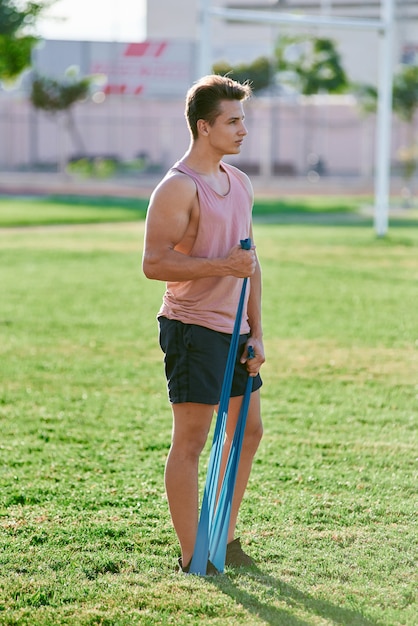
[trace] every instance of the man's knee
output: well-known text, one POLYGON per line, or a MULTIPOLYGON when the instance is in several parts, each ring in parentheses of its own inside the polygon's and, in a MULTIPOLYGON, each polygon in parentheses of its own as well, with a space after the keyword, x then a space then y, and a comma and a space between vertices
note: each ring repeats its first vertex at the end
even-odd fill
POLYGON ((244 454, 246 453, 252 456, 256 453, 263 435, 263 426, 261 420, 256 420, 254 421, 248 421, 246 427, 245 433, 243 441, 243 448, 244 454))
POLYGON ((244 441, 247 439, 246 444, 253 448, 257 449, 262 438, 263 434, 263 427, 261 421, 250 428, 246 431, 244 441))
POLYGON ((197 433, 186 437, 179 438, 173 437, 171 448, 172 453, 179 457, 181 457, 185 460, 192 461, 196 460, 200 457, 206 442, 207 437, 201 433, 197 433))

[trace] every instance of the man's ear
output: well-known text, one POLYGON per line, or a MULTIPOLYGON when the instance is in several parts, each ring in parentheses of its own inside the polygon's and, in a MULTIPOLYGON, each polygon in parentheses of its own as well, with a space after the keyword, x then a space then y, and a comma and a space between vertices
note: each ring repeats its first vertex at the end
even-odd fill
POLYGON ((207 121, 203 119, 199 119, 197 122, 197 129, 199 133, 205 136, 209 135, 208 134, 208 131, 209 125, 207 121))

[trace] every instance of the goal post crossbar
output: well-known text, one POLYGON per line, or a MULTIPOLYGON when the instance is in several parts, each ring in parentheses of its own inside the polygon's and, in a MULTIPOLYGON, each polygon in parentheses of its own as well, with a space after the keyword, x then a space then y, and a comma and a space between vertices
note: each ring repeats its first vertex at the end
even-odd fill
POLYGON ((210 55, 210 18, 214 17, 220 19, 238 22, 269 24, 286 24, 296 27, 311 26, 343 28, 357 30, 374 30, 380 35, 377 120, 374 194, 375 198, 374 224, 377 235, 382 236, 386 234, 388 229, 390 173, 390 144, 392 109, 392 94, 393 82, 392 61, 394 18, 394 0, 382 0, 380 19, 334 17, 329 15, 300 15, 267 11, 223 8, 210 6, 210 0, 200 0, 200 69, 202 74, 206 72, 210 55))

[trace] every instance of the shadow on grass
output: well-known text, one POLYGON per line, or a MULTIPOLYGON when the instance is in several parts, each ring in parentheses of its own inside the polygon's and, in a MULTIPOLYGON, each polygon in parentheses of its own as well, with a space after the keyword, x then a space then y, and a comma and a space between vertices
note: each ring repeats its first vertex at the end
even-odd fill
POLYGON ((218 590, 227 595, 238 604, 271 626, 310 626, 313 622, 297 617, 295 613, 299 612, 308 613, 326 620, 331 623, 343 626, 381 626, 380 623, 366 618, 357 610, 338 606, 324 600, 315 598, 282 581, 262 572, 259 568, 236 570, 228 570, 227 575, 207 578, 218 590), (287 605, 282 608, 276 606, 278 602, 287 605), (257 590, 257 596, 251 593, 251 589, 257 590), (266 600, 261 601, 260 597, 266 600))

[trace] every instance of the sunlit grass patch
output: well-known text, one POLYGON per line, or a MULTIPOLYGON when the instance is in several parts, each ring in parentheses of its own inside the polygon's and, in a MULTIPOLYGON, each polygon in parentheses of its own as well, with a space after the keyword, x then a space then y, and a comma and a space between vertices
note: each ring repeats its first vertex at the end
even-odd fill
MULTIPOLYGON (((387 241, 378 240, 370 228, 255 225, 255 237, 264 277, 263 310, 267 360, 263 371, 262 406, 265 431, 240 515, 239 532, 246 550, 257 560, 258 570, 231 571, 216 579, 182 576, 174 571, 179 552, 164 493, 164 465, 171 438, 171 413, 167 398, 155 317, 161 300, 163 284, 146 280, 141 273, 143 223, 26 230, 0 233, 2 296, 0 300, 0 565, 0 624, 54 625, 61 624, 209 624, 230 625, 286 624, 290 626, 333 624, 364 626, 416 626, 414 545, 416 541, 416 479, 417 351, 416 262, 418 235, 415 229, 395 228, 387 241)), ((208 458, 206 448, 201 468, 202 486, 208 458)))

